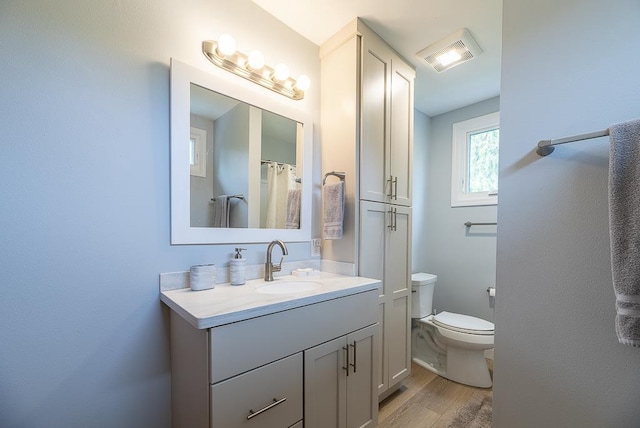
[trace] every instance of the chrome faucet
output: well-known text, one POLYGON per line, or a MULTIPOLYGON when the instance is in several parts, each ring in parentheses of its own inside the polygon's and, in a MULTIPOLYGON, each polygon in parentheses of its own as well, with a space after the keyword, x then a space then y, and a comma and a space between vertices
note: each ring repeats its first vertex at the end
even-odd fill
POLYGON ((284 242, 280 240, 274 240, 270 242, 267 248, 267 253, 266 257, 265 270, 264 280, 269 282, 274 280, 273 273, 281 271, 282 266, 282 262, 285 255, 288 255, 288 251, 286 246, 284 242), (277 265, 272 264, 272 250, 275 245, 279 245, 282 251, 283 256, 280 261, 281 262, 277 265))

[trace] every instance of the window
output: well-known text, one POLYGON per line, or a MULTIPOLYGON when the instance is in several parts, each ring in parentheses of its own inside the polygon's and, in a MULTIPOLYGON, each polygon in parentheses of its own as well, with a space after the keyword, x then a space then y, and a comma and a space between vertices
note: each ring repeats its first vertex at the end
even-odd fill
POLYGON ((206 131, 198 128, 190 127, 190 174, 193 176, 206 177, 206 131))
POLYGON ((498 178, 499 120, 499 112, 498 112, 453 124, 451 207, 463 206, 496 205, 498 201, 498 178))

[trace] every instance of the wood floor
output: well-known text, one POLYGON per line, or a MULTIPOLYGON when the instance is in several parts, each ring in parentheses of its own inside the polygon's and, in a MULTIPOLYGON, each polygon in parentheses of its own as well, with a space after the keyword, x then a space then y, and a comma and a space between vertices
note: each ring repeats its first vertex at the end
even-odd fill
MULTIPOLYGON (((403 383, 401 388, 382 402, 379 407, 379 428, 444 428, 449 427, 456 416, 458 411, 470 401, 481 400, 487 396, 492 397, 493 393, 492 389, 477 388, 464 385, 445 379, 417 365, 412 362, 412 373, 403 383)), ((491 373, 493 368, 493 360, 487 360, 491 373)))

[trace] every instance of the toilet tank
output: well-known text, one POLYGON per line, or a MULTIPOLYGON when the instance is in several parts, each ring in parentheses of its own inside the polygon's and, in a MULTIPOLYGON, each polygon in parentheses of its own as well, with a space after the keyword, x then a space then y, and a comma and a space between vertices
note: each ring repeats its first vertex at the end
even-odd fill
POLYGON ((412 318, 422 318, 431 314, 433 309, 433 299, 434 287, 437 280, 437 275, 426 273, 415 273, 411 275, 412 289, 412 318))

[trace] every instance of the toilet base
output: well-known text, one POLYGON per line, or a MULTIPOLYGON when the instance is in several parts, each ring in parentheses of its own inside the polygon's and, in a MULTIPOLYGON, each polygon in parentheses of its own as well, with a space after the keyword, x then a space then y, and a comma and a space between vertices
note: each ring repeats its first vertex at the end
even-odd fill
POLYGON ((438 375, 459 383, 481 388, 492 388, 492 381, 484 354, 485 346, 480 349, 467 349, 454 346, 456 342, 451 341, 437 333, 437 329, 431 323, 415 324, 412 334, 412 361, 418 365, 438 375))
POLYGON ((459 348, 448 347, 447 352, 447 373, 444 377, 463 384, 481 388, 488 388, 492 387, 492 381, 483 351, 472 351, 459 348))

